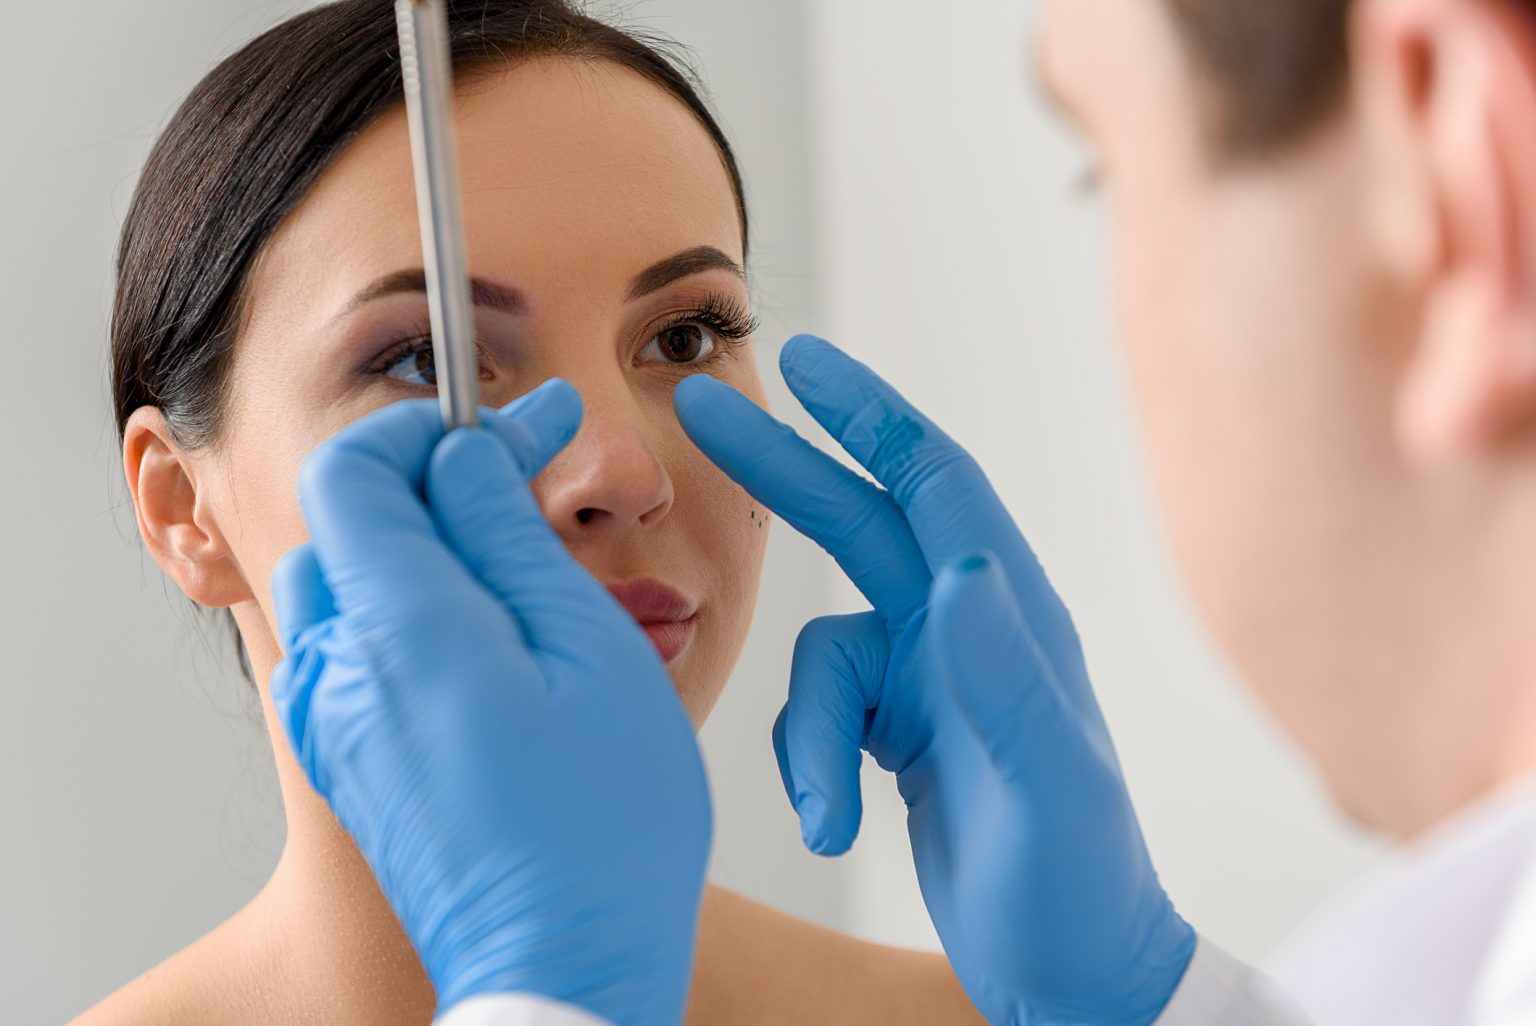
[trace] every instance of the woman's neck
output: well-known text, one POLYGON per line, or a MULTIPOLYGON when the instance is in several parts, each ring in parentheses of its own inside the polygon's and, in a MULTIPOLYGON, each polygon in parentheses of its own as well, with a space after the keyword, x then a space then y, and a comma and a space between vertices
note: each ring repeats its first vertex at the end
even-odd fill
POLYGON ((272 706, 267 685, 277 654, 251 646, 252 668, 262 685, 262 707, 273 748, 287 826, 286 842, 277 867, 251 908, 263 934, 279 939, 271 954, 297 984, 295 1000, 318 1000, 336 1011, 332 1022, 431 1022, 436 997, 411 945, 359 850, 297 763, 272 706))

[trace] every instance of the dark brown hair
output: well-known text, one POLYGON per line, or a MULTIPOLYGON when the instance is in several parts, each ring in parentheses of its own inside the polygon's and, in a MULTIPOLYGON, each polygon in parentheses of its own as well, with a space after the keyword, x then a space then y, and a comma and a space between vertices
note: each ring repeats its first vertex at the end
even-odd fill
POLYGON ((1209 124, 1218 148, 1231 156, 1255 155, 1289 146, 1325 120, 1341 100, 1348 80, 1347 22, 1350 0, 1166 0, 1173 18, 1205 80, 1209 124))
MULTIPOLYGON (((111 331, 113 397, 119 436, 136 408, 158 406, 179 443, 194 448, 216 437, 249 271, 274 232, 347 144, 403 98, 392 4, 384 0, 343 0, 304 12, 267 32, 224 61, 195 87, 161 134, 145 166, 122 229, 111 331)), ((643 76, 683 102, 712 136, 735 191, 746 245, 747 223, 743 186, 732 148, 695 86, 695 77, 668 44, 605 24, 583 14, 570 0, 450 0, 448 19, 456 72, 461 76, 497 69, 522 58, 553 56, 619 65, 643 76)))
MULTIPOLYGON (((1215 144, 1225 155, 1259 157, 1291 145, 1325 122, 1341 103, 1349 78, 1348 25, 1352 0, 1166 0, 1178 29, 1206 80, 1208 117, 1215 144)), ((1536 16, 1536 0, 1518 1, 1536 16)))

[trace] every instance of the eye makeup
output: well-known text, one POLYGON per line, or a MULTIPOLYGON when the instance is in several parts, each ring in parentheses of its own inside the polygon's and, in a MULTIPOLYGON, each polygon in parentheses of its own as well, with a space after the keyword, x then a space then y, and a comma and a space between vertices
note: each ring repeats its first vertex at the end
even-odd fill
MULTIPOLYGON (((704 367, 724 357, 747 341, 759 329, 759 322, 738 299, 717 291, 709 291, 689 306, 664 316, 642 332, 633 362, 641 366, 661 366, 668 369, 685 370, 704 367), (684 329, 697 328, 708 335, 708 351, 693 359, 672 359, 671 355, 688 352, 684 329), (659 359, 642 359, 642 354, 656 349, 659 359), (666 347, 657 344, 671 333, 675 336, 666 347)), ((383 348, 363 367, 366 375, 420 389, 436 388, 436 379, 431 324, 424 318, 417 318, 403 338, 383 348)), ((495 363, 484 344, 476 343, 480 380, 492 380, 495 363)))
POLYGON ((760 327, 760 322, 736 299, 718 292, 708 292, 690 309, 669 315, 646 333, 646 340, 641 352, 647 351, 659 340, 685 327, 695 326, 706 330, 719 344, 712 347, 710 352, 696 361, 662 360, 676 367, 696 367, 706 365, 724 356, 750 339, 760 327))
MULTIPOLYGON (((420 387, 436 387, 436 377, 433 338, 429 321, 422 319, 415 324, 411 333, 400 341, 390 344, 370 361, 364 370, 367 374, 420 387), (413 370, 423 379, 419 382, 410 380, 406 375, 413 370), (403 367, 407 368, 405 374, 395 373, 403 367)), ((475 349, 479 380, 491 380, 493 375, 490 369, 491 362, 484 346, 476 342, 475 349)))

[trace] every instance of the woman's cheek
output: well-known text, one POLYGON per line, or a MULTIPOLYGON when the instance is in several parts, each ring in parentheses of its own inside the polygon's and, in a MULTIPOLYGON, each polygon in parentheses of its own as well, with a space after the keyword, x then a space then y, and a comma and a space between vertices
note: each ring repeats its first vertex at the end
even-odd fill
POLYGON ((718 588, 719 600, 726 609, 731 635, 729 650, 732 659, 738 651, 752 620, 766 548, 770 519, 769 514, 731 480, 717 470, 711 474, 714 490, 711 505, 717 512, 714 518, 719 528, 712 555, 713 569, 719 575, 718 588))
POLYGON ((767 538, 767 513, 742 489, 689 443, 673 465, 677 504, 674 510, 685 548, 698 562, 689 570, 696 581, 705 588, 713 605, 719 636, 715 644, 728 659, 734 657, 751 621, 767 538))

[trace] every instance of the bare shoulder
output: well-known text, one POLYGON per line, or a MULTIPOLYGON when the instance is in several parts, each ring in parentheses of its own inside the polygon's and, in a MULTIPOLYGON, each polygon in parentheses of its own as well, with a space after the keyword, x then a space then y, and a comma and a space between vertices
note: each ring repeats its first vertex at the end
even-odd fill
POLYGON ((706 895, 701 918, 695 981, 688 1022, 745 1026, 758 1023, 823 1022, 854 1026, 982 1026, 984 1021, 970 1004, 944 956, 877 945, 810 923, 733 893, 712 887, 706 895))
POLYGON ((433 1017, 434 995, 425 974, 396 921, 375 923, 356 897, 340 893, 325 901, 308 900, 269 886, 250 903, 199 941, 137 978, 77 1018, 70 1026, 428 1026, 433 1017))
POLYGON ((272 982, 283 978, 263 941, 256 910, 249 906, 180 952, 136 978, 77 1017, 69 1026, 205 1026, 214 1022, 224 1026, 244 1026, 283 1021, 273 1003, 272 982))

